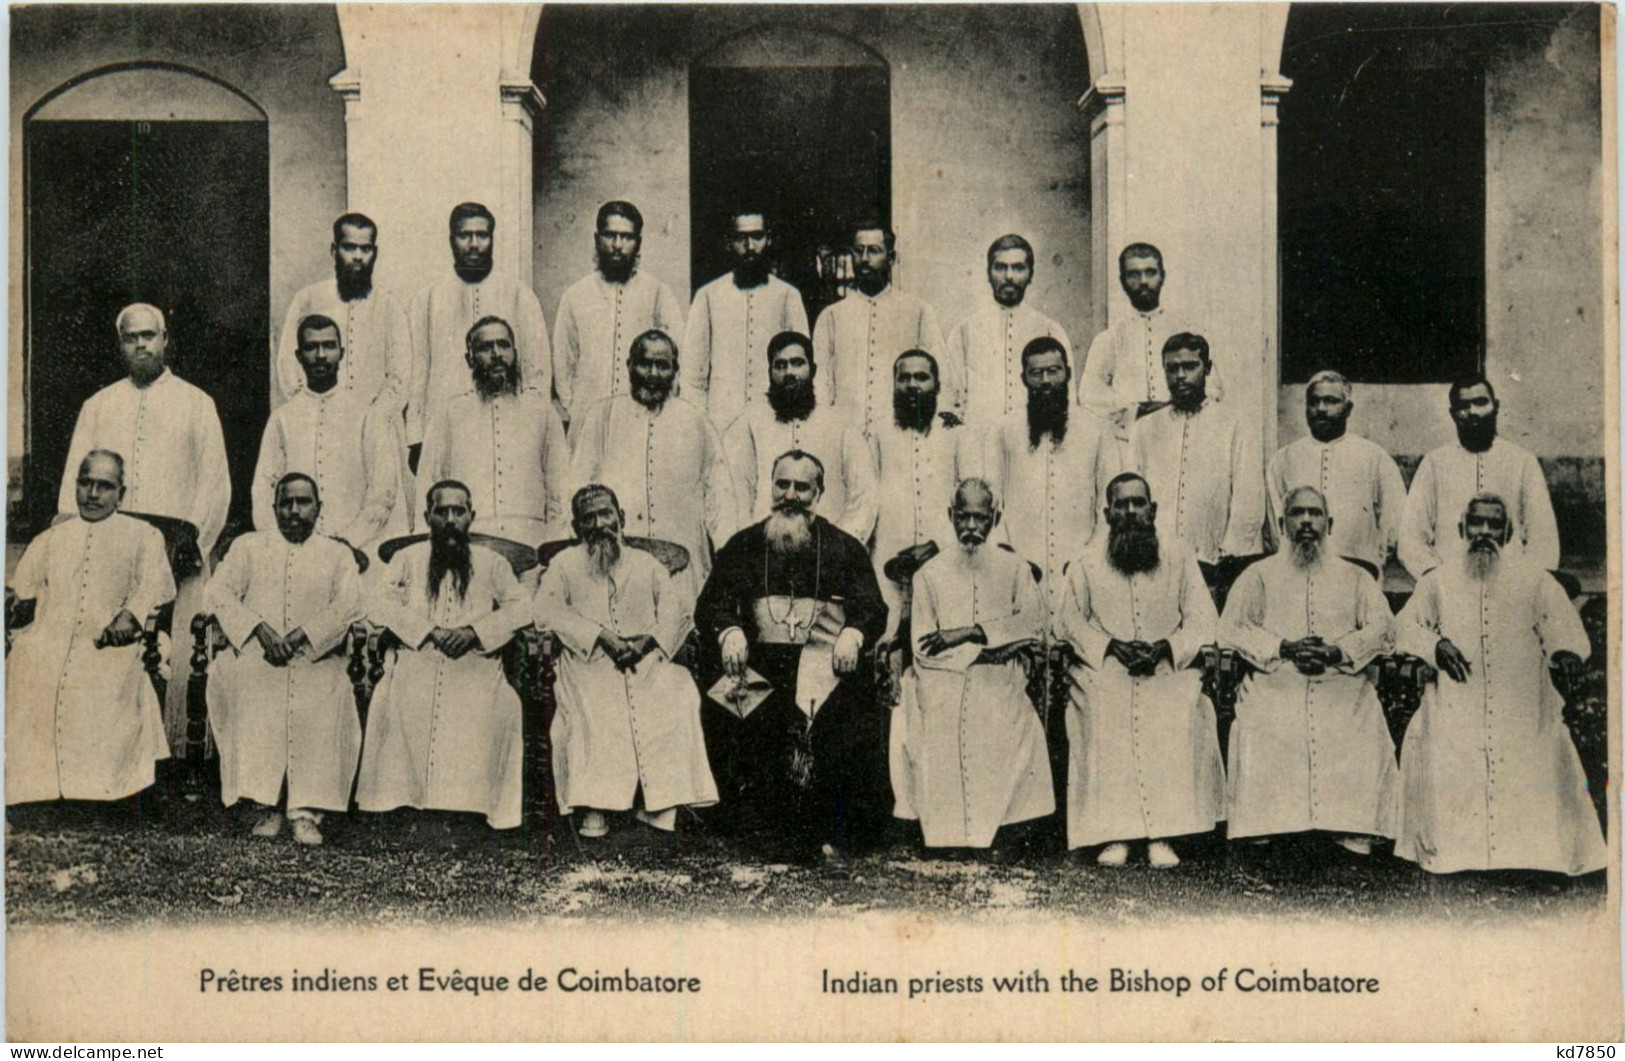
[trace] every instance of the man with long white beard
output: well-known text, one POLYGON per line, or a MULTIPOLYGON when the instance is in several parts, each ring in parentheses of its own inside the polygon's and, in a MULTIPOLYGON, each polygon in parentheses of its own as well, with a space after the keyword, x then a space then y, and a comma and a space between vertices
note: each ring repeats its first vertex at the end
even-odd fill
POLYGON ((117 512, 125 493, 123 458, 107 450, 93 450, 80 460, 75 483, 76 514, 35 536, 20 560, 10 587, 18 599, 35 601, 34 622, 17 631, 6 664, 5 804, 61 799, 120 800, 152 785, 155 761, 170 757, 158 700, 142 665, 141 625, 152 610, 176 597, 163 537, 152 525, 117 512))
POLYGON ((1470 870, 1528 869, 1578 875, 1604 868, 1608 852, 1550 671, 1561 671, 1573 688, 1590 650, 1581 620, 1558 583, 1522 550, 1507 547, 1517 534, 1505 499, 1482 493, 1467 503, 1457 529, 1465 548, 1421 578, 1398 622, 1397 649, 1436 664, 1439 671, 1407 729, 1401 750, 1402 808, 1394 853, 1438 874, 1470 870))
POLYGON ((602 204, 597 214, 594 241, 595 269, 565 291, 556 316, 552 361, 553 383, 564 418, 573 433, 575 423, 597 402, 628 391, 630 385, 622 355, 636 336, 654 328, 670 336, 683 334, 683 308, 667 284, 639 267, 644 220, 639 210, 631 203, 617 200, 602 204))
POLYGON ((1068 791, 1068 847, 1073 849, 1105 844, 1096 860, 1103 866, 1123 866, 1129 857, 1129 842, 1148 839, 1148 860, 1154 868, 1170 868, 1180 863, 1169 838, 1210 831, 1224 816, 1224 781, 1213 708, 1202 692, 1200 673, 1190 668, 1202 646, 1213 640, 1217 615, 1193 553, 1178 537, 1158 532, 1152 490, 1143 477, 1128 471, 1113 478, 1105 490, 1107 534, 1098 536, 1070 568, 1057 631, 1075 654, 1067 726, 1071 751, 1068 791))
POLYGON ((692 600, 710 570, 714 542, 719 547, 738 528, 738 516, 732 481, 721 438, 704 412, 689 401, 671 394, 680 369, 678 349, 668 335, 653 329, 633 339, 627 365, 632 393, 612 396, 594 405, 572 429, 572 491, 593 483, 607 486, 626 502, 622 530, 635 536, 663 539, 683 546, 689 552, 689 565, 678 577, 692 600))
POLYGON ((955 410, 971 428, 981 431, 992 429, 1002 418, 1018 412, 1025 399, 1021 355, 1028 343, 1041 336, 1058 340, 1068 352, 1072 345, 1063 327, 1025 302, 1026 294, 1035 274, 1035 256, 1031 244, 1023 237, 1014 233, 1001 236, 987 250, 987 277, 993 300, 962 321, 948 337, 949 360, 964 364, 965 390, 962 409, 955 410))
POLYGON ((1448 521, 1478 494, 1491 493, 1505 499, 1514 538, 1506 544, 1522 552, 1533 566, 1546 571, 1557 569, 1561 554, 1558 530, 1547 483, 1537 458, 1523 447, 1498 436, 1499 402, 1488 380, 1480 376, 1455 382, 1449 389, 1450 410, 1458 440, 1427 453, 1419 464, 1404 505, 1397 552, 1406 569, 1416 578, 1465 552, 1466 545, 1459 535, 1451 534, 1448 521))
POLYGON ((973 477, 958 484, 949 514, 958 543, 926 562, 915 577, 911 622, 914 645, 913 669, 905 678, 902 706, 892 714, 891 773, 897 818, 920 821, 926 847, 991 847, 1000 828, 1054 813, 1053 783, 1042 726, 1026 691, 1026 674, 1016 654, 1024 645, 1043 641, 1049 617, 1028 563, 1012 552, 987 543, 1001 516, 989 485, 973 477))
POLYGON ((361 580, 350 547, 314 532, 323 510, 316 481, 301 472, 284 474, 273 490, 277 533, 254 532, 237 538, 205 589, 204 608, 213 614, 230 647, 212 662, 207 689, 208 716, 219 750, 223 805, 248 800, 264 808, 252 830, 255 836, 274 837, 281 833, 285 817, 275 808, 286 785, 286 815, 297 843, 321 845, 323 812, 347 812, 360 753, 361 732, 342 646, 348 629, 361 615, 361 580))
POLYGON ((1219 644, 1235 648, 1256 671, 1241 686, 1228 747, 1228 836, 1232 839, 1314 831, 1333 833, 1344 848, 1362 856, 1370 853, 1374 837, 1392 838, 1397 807, 1397 775, 1393 745, 1368 665, 1391 646, 1393 621, 1379 583, 1357 565, 1327 552, 1334 520, 1319 489, 1302 485, 1286 495, 1279 529, 1288 548, 1247 568, 1233 586, 1219 629, 1219 644))
POLYGON ((827 864, 839 865, 842 851, 867 840, 886 815, 886 713, 875 702, 873 684, 861 665, 862 654, 885 630, 886 609, 863 544, 814 513, 823 492, 824 469, 815 456, 791 450, 773 462, 773 509, 769 517, 738 532, 722 550, 695 609, 702 654, 701 682, 715 699, 703 711, 712 766, 744 836, 762 829, 788 842, 796 856, 822 856, 827 864), (766 681, 771 691, 751 711, 748 697, 736 703, 732 694, 754 675, 766 681), (721 700, 713 683, 726 674, 721 700))
POLYGON ((766 352, 770 380, 766 403, 753 403, 730 425, 722 440, 730 469, 740 523, 767 518, 774 502, 772 466, 781 454, 795 449, 814 455, 828 475, 819 502, 833 525, 865 544, 874 528, 878 508, 873 458, 860 431, 837 409, 828 408, 817 395, 816 382, 820 368, 813 358, 813 342, 798 332, 782 332, 769 341, 766 352))
POLYGON ((391 559, 384 581, 368 602, 367 619, 394 634, 400 645, 372 696, 356 797, 360 809, 384 812, 401 806, 482 814, 493 829, 514 828, 521 823, 522 746, 521 705, 496 656, 516 631, 531 621, 529 603, 504 557, 469 541, 469 528, 476 515, 467 485, 445 480, 429 488, 425 515, 430 540, 405 547, 391 559))
POLYGON ((693 607, 684 582, 669 577, 664 566, 649 553, 624 545, 622 534, 625 518, 615 493, 607 487, 593 483, 577 491, 572 502, 573 525, 580 543, 557 554, 543 576, 536 600, 536 624, 557 634, 564 648, 558 664, 557 709, 551 728, 555 785, 561 814, 583 810, 578 832, 589 839, 608 835, 606 812, 636 810, 636 819, 667 833, 675 831, 679 806, 707 806, 717 802, 717 791, 707 761, 698 694, 690 673, 670 661, 691 631, 693 607))

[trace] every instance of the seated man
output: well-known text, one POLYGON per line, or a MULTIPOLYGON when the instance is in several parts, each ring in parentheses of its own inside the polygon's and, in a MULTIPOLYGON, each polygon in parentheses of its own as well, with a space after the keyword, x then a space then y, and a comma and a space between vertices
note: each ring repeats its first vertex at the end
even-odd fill
POLYGON ((700 725, 699 696, 690 673, 670 662, 692 627, 692 605, 681 581, 672 579, 662 564, 647 552, 625 546, 622 535, 623 513, 613 490, 593 483, 577 491, 572 502, 573 526, 581 543, 557 555, 540 581, 536 611, 536 624, 557 634, 564 648, 558 666, 558 708, 551 727, 555 778, 561 814, 585 809, 578 831, 584 837, 603 837, 609 830, 604 812, 636 809, 638 819, 662 831, 673 832, 679 805, 707 806, 718 801, 700 725))
POLYGON ((522 760, 521 704, 495 655, 528 620, 525 598, 506 559, 469 541, 469 527, 476 515, 465 484, 443 480, 428 490, 426 512, 430 539, 407 547, 393 557, 381 586, 367 605, 367 619, 394 634, 401 646, 371 698, 356 800, 363 811, 384 811, 402 806, 483 814, 491 828, 506 829, 520 825, 522 760))
POLYGON ((1229 748, 1228 836, 1233 839, 1318 830, 1339 834, 1338 843, 1358 855, 1370 854, 1373 837, 1393 837, 1398 774, 1392 742, 1372 678, 1364 669, 1392 640, 1392 615, 1376 580, 1355 564, 1325 552, 1333 524, 1323 496, 1316 487, 1299 486, 1284 497, 1280 531, 1287 548, 1245 570, 1231 591, 1220 628, 1219 643, 1235 648, 1257 671, 1240 688, 1229 748))
POLYGON ((236 539, 204 590, 204 609, 212 613, 232 648, 214 659, 207 687, 208 715, 219 748, 223 804, 230 806, 244 798, 267 808, 253 829, 254 835, 269 838, 280 834, 284 816, 275 809, 286 783, 287 816, 298 844, 319 845, 322 811, 347 812, 360 752, 361 732, 342 646, 348 627, 360 618, 361 582, 352 550, 334 539, 313 534, 323 508, 315 481, 301 472, 285 474, 274 489, 277 534, 251 533, 236 539))
POLYGON ((1000 827, 1053 814, 1056 804, 1043 730, 1026 690, 1026 674, 1014 652, 1024 642, 1041 641, 1048 625, 1047 611, 1029 565, 1010 550, 985 544, 1000 518, 990 487, 980 479, 966 479, 958 485, 949 514, 959 544, 930 559, 915 576, 911 624, 915 648, 912 675, 905 679, 903 704, 893 715, 891 769, 897 818, 920 820, 927 847, 990 847, 1000 827))
POLYGON ((62 799, 119 800, 149 787, 154 779, 154 762, 169 756, 159 702, 142 666, 141 625, 150 611, 176 598, 175 588, 161 533, 149 524, 116 512, 124 496, 124 462, 117 453, 94 449, 80 461, 76 486, 77 513, 38 535, 27 548, 16 571, 12 587, 19 599, 36 601, 35 621, 17 632, 6 667, 6 804, 62 799))

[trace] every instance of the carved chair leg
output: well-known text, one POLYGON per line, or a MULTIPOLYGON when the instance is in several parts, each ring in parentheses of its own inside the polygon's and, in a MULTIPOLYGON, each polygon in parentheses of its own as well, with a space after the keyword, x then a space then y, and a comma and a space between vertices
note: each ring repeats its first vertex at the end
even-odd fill
POLYGON ((206 695, 211 616, 200 614, 193 618, 191 628, 193 644, 191 652, 186 701, 186 736, 184 750, 183 797, 189 802, 198 802, 203 794, 203 766, 207 733, 207 718, 206 695))
POLYGON ((351 626, 348 636, 348 659, 347 674, 351 681, 355 705, 361 728, 365 730, 372 686, 369 680, 368 661, 366 657, 369 633, 366 624, 358 622, 351 626))
POLYGON ((159 644, 159 635, 160 615, 155 612, 146 617, 142 635, 143 647, 142 660, 144 669, 156 693, 160 704, 167 702, 168 681, 163 677, 160 669, 162 660, 159 644))

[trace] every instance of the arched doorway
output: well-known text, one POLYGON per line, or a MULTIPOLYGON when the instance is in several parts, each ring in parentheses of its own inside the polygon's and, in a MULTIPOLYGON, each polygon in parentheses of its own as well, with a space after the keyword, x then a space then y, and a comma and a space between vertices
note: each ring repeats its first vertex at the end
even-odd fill
POLYGON ((144 63, 102 68, 72 79, 37 102, 24 120, 25 273, 26 520, 31 530, 45 526, 56 511, 58 487, 78 408, 96 390, 122 377, 113 324, 120 307, 134 301, 152 302, 168 316, 172 368, 214 398, 223 426, 233 481, 233 514, 247 513, 250 481, 268 405, 269 249, 268 127, 265 112, 244 94, 198 71, 170 64, 144 63))

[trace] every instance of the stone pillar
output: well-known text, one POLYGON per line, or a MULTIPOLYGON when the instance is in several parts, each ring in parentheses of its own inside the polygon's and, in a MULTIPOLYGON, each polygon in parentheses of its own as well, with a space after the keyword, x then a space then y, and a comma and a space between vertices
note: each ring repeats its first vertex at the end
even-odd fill
POLYGON ((348 207, 367 214, 380 224, 377 281, 406 297, 451 269, 446 224, 451 207, 467 199, 484 203, 496 217, 495 269, 530 283, 533 269, 532 136, 543 99, 528 77, 541 7, 536 4, 431 6, 383 4, 338 6, 348 66, 329 82, 346 102, 348 207))

